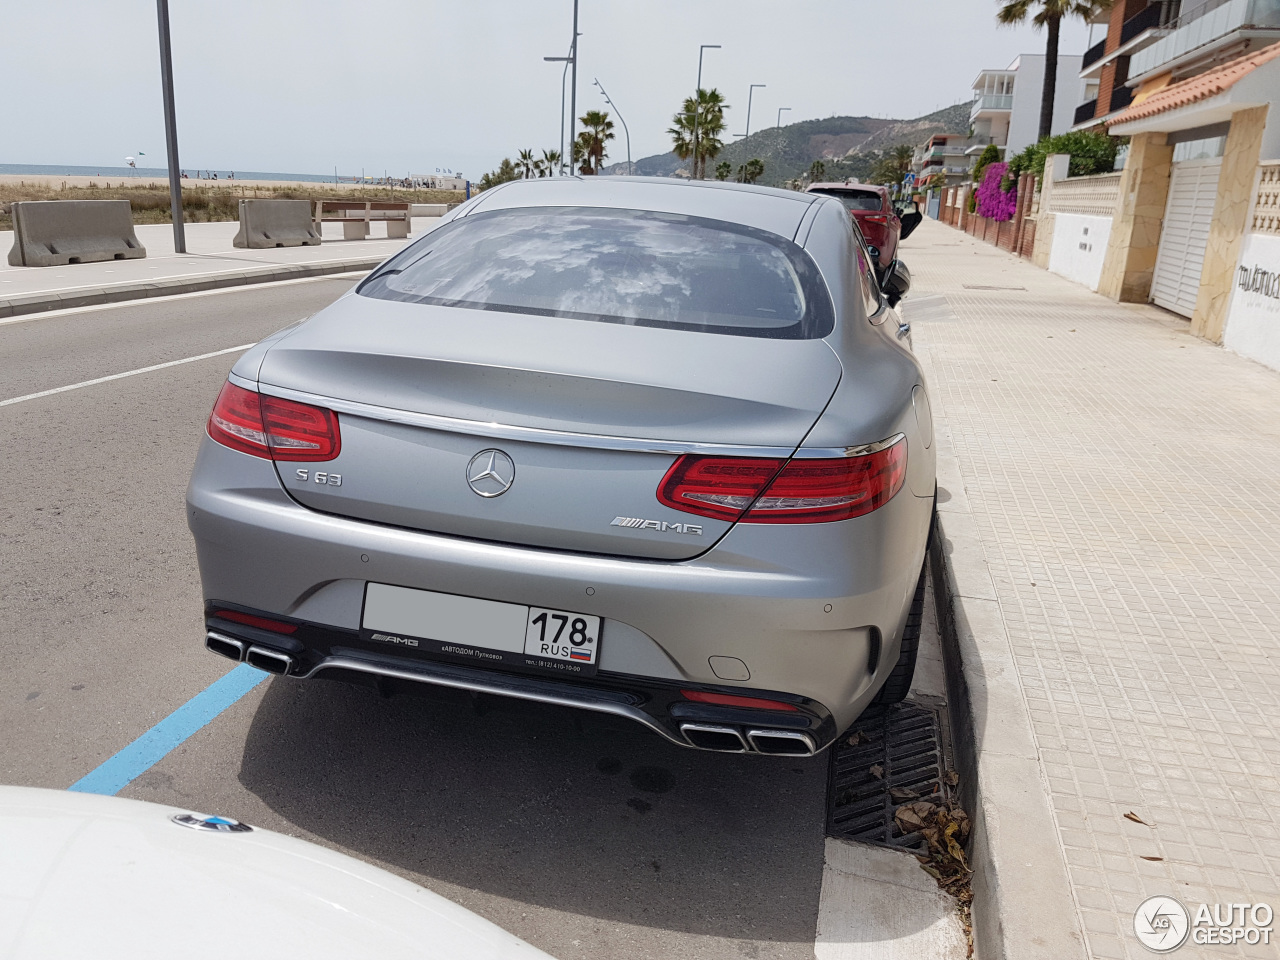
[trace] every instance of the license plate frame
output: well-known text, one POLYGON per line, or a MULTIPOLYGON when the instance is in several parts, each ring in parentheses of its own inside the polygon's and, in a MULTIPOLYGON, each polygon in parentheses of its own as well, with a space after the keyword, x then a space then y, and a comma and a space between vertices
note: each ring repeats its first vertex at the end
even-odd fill
POLYGON ((361 620, 360 638, 373 649, 485 666, 587 677, 595 675, 599 667, 603 618, 578 612, 482 599, 372 582, 366 584, 361 620), (549 631, 563 641, 571 639, 580 619, 582 644, 554 643, 545 655, 539 649, 549 631), (583 648, 590 652, 589 659, 580 656, 583 648))

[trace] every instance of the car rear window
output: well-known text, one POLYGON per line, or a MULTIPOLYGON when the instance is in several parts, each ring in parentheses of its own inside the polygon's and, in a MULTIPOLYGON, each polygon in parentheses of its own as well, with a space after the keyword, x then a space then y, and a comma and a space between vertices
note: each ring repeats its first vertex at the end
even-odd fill
POLYGON ((462 217, 429 233, 383 265, 357 289, 362 296, 453 307, 773 339, 809 339, 825 337, 835 324, 832 306, 817 267, 805 252, 789 240, 754 228, 690 216, 610 208, 536 207, 499 210, 462 217))
POLYGON ((874 191, 860 190, 846 190, 822 188, 809 191, 836 197, 845 205, 846 209, 852 212, 876 212, 882 210, 882 198, 880 194, 874 191))

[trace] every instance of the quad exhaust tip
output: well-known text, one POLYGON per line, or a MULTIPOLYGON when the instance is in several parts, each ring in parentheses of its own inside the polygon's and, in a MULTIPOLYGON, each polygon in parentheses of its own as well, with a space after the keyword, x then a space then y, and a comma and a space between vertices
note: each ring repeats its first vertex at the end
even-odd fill
POLYGON ((256 668, 275 675, 286 675, 291 671, 294 661, 292 657, 286 654, 255 645, 248 645, 242 641, 211 631, 206 635, 206 648, 213 652, 239 662, 243 661, 256 668))
POLYGON ((750 729, 745 736, 737 728, 686 723, 679 728, 690 745, 703 749, 729 753, 744 753, 753 752, 769 755, 806 757, 816 754, 814 742, 808 734, 796 731, 763 729, 750 729))

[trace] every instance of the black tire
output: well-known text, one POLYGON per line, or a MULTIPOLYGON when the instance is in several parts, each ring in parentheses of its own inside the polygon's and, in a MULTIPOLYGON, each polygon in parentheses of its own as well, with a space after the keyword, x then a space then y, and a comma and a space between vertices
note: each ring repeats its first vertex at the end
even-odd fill
POLYGON ((922 568, 903 633, 899 658, 884 685, 872 702, 872 706, 887 706, 901 702, 909 693, 913 679, 923 618, 926 581, 926 568, 922 568))

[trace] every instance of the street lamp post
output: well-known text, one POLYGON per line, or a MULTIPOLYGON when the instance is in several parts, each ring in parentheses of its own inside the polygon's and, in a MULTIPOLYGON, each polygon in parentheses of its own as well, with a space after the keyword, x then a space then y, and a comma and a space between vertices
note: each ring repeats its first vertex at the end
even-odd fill
POLYGON ((789 111, 793 108, 787 107, 783 107, 778 110, 776 126, 780 127, 780 123, 781 113, 785 111, 789 111))
POLYGON ((698 163, 698 123, 700 112, 700 100, 703 54, 706 49, 720 49, 722 45, 701 45, 699 51, 698 77, 694 101, 695 106, 694 113, 694 120, 692 134, 693 158, 693 166, 694 178, 697 179, 698 163))
MULTIPOLYGON (((544 57, 544 61, 557 62, 566 62, 567 67, 571 65, 572 73, 570 99, 570 136, 568 146, 568 160, 572 173, 572 153, 573 145, 576 139, 576 82, 578 58, 578 0, 574 0, 573 15, 573 32, 569 57, 544 57)), ((561 139, 562 151, 565 146, 563 134, 563 121, 564 109, 563 98, 564 84, 562 75, 562 103, 561 116, 562 120, 561 139)), ((562 165, 565 160, 562 153, 562 165)))
POLYGON ((562 95, 560 117, 561 122, 559 143, 560 149, 560 159, 561 169, 559 173, 563 173, 564 159, 564 134, 566 82, 570 62, 573 60, 572 56, 564 57, 543 57, 544 61, 553 62, 563 62, 565 66, 562 72, 562 95))
POLYGON ((599 80, 595 78, 592 83, 597 86, 606 102, 613 108, 623 126, 626 137, 627 145, 627 174, 632 176, 631 152, 629 136, 629 130, 624 119, 616 106, 609 97, 599 80))
POLYGON ((176 114, 174 100, 168 5, 167 0, 157 0, 157 11, 162 79, 163 104, 165 116, 167 159, 170 190, 175 252, 181 254, 186 254, 179 161, 176 128, 176 114))
POLYGON ((749 137, 750 131, 750 121, 754 88, 765 88, 766 84, 751 84, 749 88, 749 98, 747 115, 746 120, 746 131, 743 137, 749 137))

